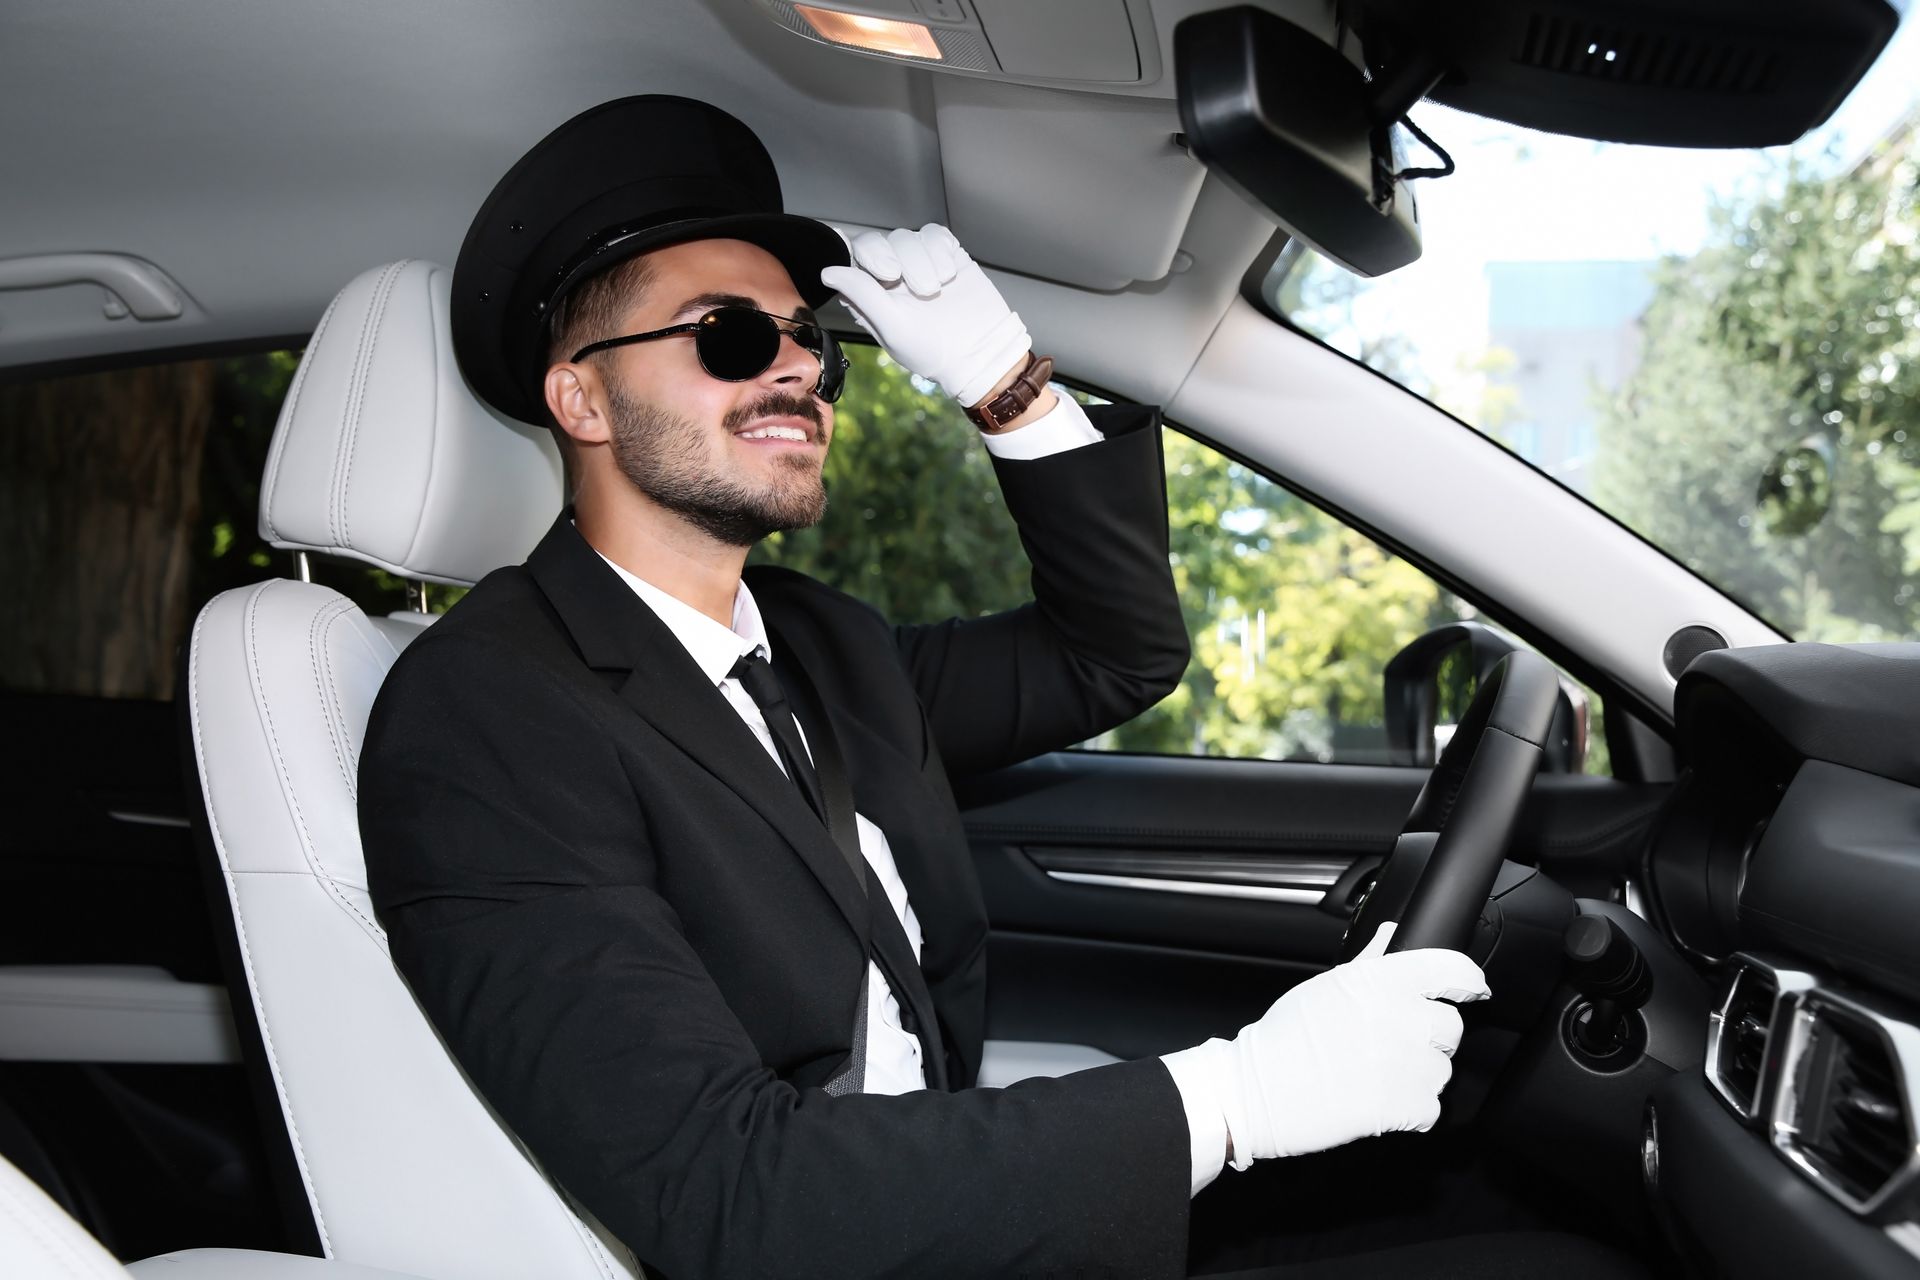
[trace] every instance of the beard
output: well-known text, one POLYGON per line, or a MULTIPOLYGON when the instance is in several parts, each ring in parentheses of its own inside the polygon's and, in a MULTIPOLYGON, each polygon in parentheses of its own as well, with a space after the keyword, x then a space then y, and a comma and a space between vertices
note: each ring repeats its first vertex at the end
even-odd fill
MULTIPOLYGON (((823 517, 827 499, 820 469, 811 457, 795 453, 776 456, 780 474, 769 482, 752 482, 724 474, 714 452, 711 430, 658 405, 630 395, 622 383, 606 380, 611 416, 610 443, 617 466, 640 493, 725 545, 748 547, 773 533, 810 527, 823 517)), ((730 433, 761 415, 794 415, 813 423, 816 437, 823 433, 822 415, 810 397, 774 392, 749 406, 729 412, 722 426, 730 433)))

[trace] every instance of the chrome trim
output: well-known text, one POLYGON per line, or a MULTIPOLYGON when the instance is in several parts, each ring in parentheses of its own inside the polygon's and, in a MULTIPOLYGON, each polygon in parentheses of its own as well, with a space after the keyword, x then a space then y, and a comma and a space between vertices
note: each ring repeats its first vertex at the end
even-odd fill
POLYGON ((1641 1165, 1644 1185, 1650 1193, 1658 1193, 1660 1166, 1660 1141, 1657 1108, 1650 1098, 1645 1105, 1641 1154, 1641 1165))
POLYGON ((169 828, 185 829, 190 827, 189 819, 179 816, 122 810, 108 810, 107 815, 110 819, 118 822, 136 825, 145 825, 169 828))
POLYGON ((295 574, 298 580, 304 583, 309 583, 313 582, 309 553, 303 550, 295 550, 293 555, 295 574))
POLYGON ((1704 1070, 1708 1083, 1731 1110, 1749 1125, 1756 1122, 1769 1108, 1773 1084, 1779 1074, 1772 1069, 1776 1043, 1774 1032, 1792 1012, 1800 995, 1817 987, 1815 978, 1807 972, 1772 963, 1756 954, 1740 952, 1728 959, 1735 972, 1723 1001, 1710 1013, 1704 1070), (1757 971, 1774 981, 1775 990, 1752 1100, 1742 1104, 1719 1069, 1726 1018, 1740 992, 1744 979, 1757 971))
POLYGON ((1050 879, 1077 884, 1276 902, 1303 905, 1318 905, 1326 896, 1325 890, 1221 882, 1181 880, 1053 870, 1046 870, 1050 879))
POLYGON ((1299 889, 1330 888, 1351 868, 1354 859, 1319 856, 1265 855, 1255 857, 1051 848, 1027 850, 1028 857, 1042 870, 1113 876, 1266 886, 1299 889))
POLYGON ((1644 921, 1652 923, 1653 918, 1645 896, 1637 882, 1630 878, 1623 881, 1622 892, 1622 901, 1626 908, 1644 921))
POLYGON ((1824 1192, 1857 1215, 1873 1217, 1891 1204, 1898 1204, 1920 1177, 1920 1141, 1916 1140, 1914 1125, 1920 1116, 1920 1029, 1883 1013, 1860 1000, 1817 987, 1801 995, 1792 1014, 1786 1046, 1777 1073, 1780 1083, 1769 1114, 1770 1140, 1775 1150, 1824 1192), (1903 1104, 1908 1146, 1906 1159, 1874 1193, 1861 1200, 1839 1186, 1801 1146, 1805 1062, 1817 1027, 1823 1018, 1845 1022, 1877 1036, 1892 1058, 1898 1101, 1903 1104))

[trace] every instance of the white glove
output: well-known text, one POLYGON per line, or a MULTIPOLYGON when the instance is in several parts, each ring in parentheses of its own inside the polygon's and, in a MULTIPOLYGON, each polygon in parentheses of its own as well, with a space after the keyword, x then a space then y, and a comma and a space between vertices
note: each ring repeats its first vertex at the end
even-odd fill
POLYGON ((1260 1020, 1244 1028, 1233 1041, 1214 1040, 1224 1088, 1223 1103, 1237 1170, 1259 1158, 1305 1154, 1391 1131, 1430 1130, 1440 1115, 1439 1095, 1451 1077, 1451 1058, 1462 1037, 1461 1014, 1443 1001, 1484 1000, 1490 994, 1480 967, 1460 952, 1433 948, 1384 954, 1395 926, 1388 922, 1357 957, 1289 989, 1260 1020))
POLYGON ((822 268, 820 282, 839 292, 855 320, 884 346, 890 357, 910 371, 938 383, 960 404, 971 407, 984 399, 998 381, 1022 365, 1032 346, 1025 326, 947 228, 931 222, 917 232, 899 228, 887 233, 863 232, 849 246, 856 266, 822 268))

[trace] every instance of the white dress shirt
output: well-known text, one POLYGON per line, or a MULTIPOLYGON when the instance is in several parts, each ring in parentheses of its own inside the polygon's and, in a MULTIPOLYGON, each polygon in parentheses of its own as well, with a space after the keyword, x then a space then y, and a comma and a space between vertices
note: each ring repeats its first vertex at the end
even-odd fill
MULTIPOLYGON (((729 673, 739 657, 757 650, 770 661, 772 656, 759 610, 744 582, 737 586, 730 627, 722 624, 608 560, 608 564, 668 628, 779 765, 778 752, 759 707, 729 673)), ((895 1095, 926 1087, 920 1039, 904 1030, 898 1001, 877 964, 870 962, 867 978, 868 1024, 864 1092, 895 1095)), ((1210 1062, 1189 1049, 1163 1058, 1181 1093, 1191 1136, 1192 1190, 1195 1194, 1218 1175, 1223 1165, 1226 1129, 1210 1062)), ((1103 439, 1078 403, 1060 394, 1055 409, 1013 433, 982 436, 990 453, 1017 461, 1038 458, 1103 439)), ((923 936, 885 834, 863 815, 855 814, 859 847, 872 872, 872 879, 884 892, 919 960, 923 936)))

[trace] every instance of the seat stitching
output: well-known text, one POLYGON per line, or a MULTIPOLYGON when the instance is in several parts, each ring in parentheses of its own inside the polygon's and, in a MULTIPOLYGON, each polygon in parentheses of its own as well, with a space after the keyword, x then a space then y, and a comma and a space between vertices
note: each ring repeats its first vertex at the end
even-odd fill
MULTIPOLYGON (((608 1280, 616 1280, 614 1273, 610 1268, 611 1260, 590 1231, 580 1219, 577 1213, 555 1192, 555 1202, 585 1247, 590 1261, 594 1263, 601 1276, 608 1280)), ((549 1191, 554 1190, 549 1182, 549 1191)))
POLYGON ((104 1270, 84 1253, 42 1213, 30 1211, 24 1205, 10 1195, 0 1198, 0 1210, 22 1225, 28 1233, 36 1238, 48 1253, 59 1255, 59 1260, 66 1263, 68 1274, 79 1277, 106 1277, 113 1273, 104 1270))
POLYGON ((331 540, 335 546, 346 545, 341 528, 345 503, 345 483, 343 477, 352 434, 352 426, 371 356, 370 348, 384 289, 392 268, 389 264, 376 279, 360 328, 354 357, 350 370, 348 402, 338 428, 333 469, 329 476, 328 527, 331 540))
MULTIPOLYGON (((282 794, 300 832, 303 858, 314 873, 316 879, 338 903, 360 921, 376 938, 384 943, 385 933, 341 893, 330 870, 319 860, 312 834, 308 829, 273 724, 270 706, 255 684, 255 702, 260 711, 278 769, 282 794)), ((266 584, 250 603, 247 632, 252 672, 257 674, 260 668, 256 633, 251 621, 264 589, 284 580, 275 580, 266 584)))
POLYGON ((329 608, 316 612, 310 624, 308 637, 310 664, 314 673, 316 691, 327 717, 329 743, 349 797, 357 800, 357 788, 340 750, 344 717, 341 711, 338 689, 333 677, 330 651, 319 640, 320 634, 353 607, 350 601, 342 600, 329 608))
MULTIPOLYGON (((197 677, 201 652, 201 636, 211 605, 197 617, 190 645, 191 661, 188 697, 197 767, 206 793, 205 812, 227 891, 239 950, 260 1033, 298 1167, 306 1187, 317 1231, 328 1258, 334 1254, 319 1193, 304 1151, 291 1094, 286 1085, 273 1042, 269 1018, 256 976, 245 921, 238 902, 237 885, 228 857, 215 803, 213 777, 205 762, 197 677)), ((243 633, 252 632, 252 608, 268 584, 253 589, 243 633)))
MULTIPOLYGON (((304 358, 299 362, 282 417, 289 429, 284 432, 276 432, 266 471, 263 492, 268 499, 263 503, 270 538, 278 538, 280 534, 274 515, 274 501, 280 465, 293 424, 298 421, 298 409, 310 366, 310 359, 304 358)), ((306 348, 309 355, 320 346, 340 301, 337 294, 326 308, 306 348)))
MULTIPOLYGON (((440 362, 439 338, 440 334, 434 302, 434 273, 429 271, 424 280, 434 355, 433 401, 427 419, 429 426, 427 463, 422 495, 416 511, 415 523, 405 554, 405 563, 410 566, 414 564, 428 515, 436 474, 435 463, 443 427, 440 414, 441 380, 448 373, 440 362)), ((452 375, 457 379, 459 375, 456 367, 452 375)))
POLYGON ((349 493, 361 414, 367 387, 371 379, 371 366, 378 347, 378 335, 384 323, 395 285, 411 260, 403 260, 389 266, 381 278, 370 323, 365 334, 361 357, 364 363, 360 369, 352 404, 347 415, 342 443, 345 460, 344 471, 337 491, 340 515, 340 546, 351 546, 349 493))
POLYGON ((347 439, 345 418, 350 417, 352 401, 357 391, 365 362, 372 312, 378 301, 380 286, 385 280, 385 269, 376 279, 358 330, 355 351, 349 370, 347 406, 341 420, 335 423, 335 453, 327 479, 327 527, 329 542, 335 546, 341 545, 339 530, 339 510, 341 503, 340 475, 344 468, 342 458, 347 439))
MULTIPOLYGON (((388 670, 400 654, 400 648, 382 632, 369 627, 352 629, 352 637, 360 643, 374 661, 383 663, 388 670), (371 641, 370 637, 377 637, 385 647, 384 652, 371 641)), ((345 717, 342 710, 342 733, 350 771, 353 775, 353 791, 357 803, 357 772, 360 751, 359 746, 344 729, 345 717)))

